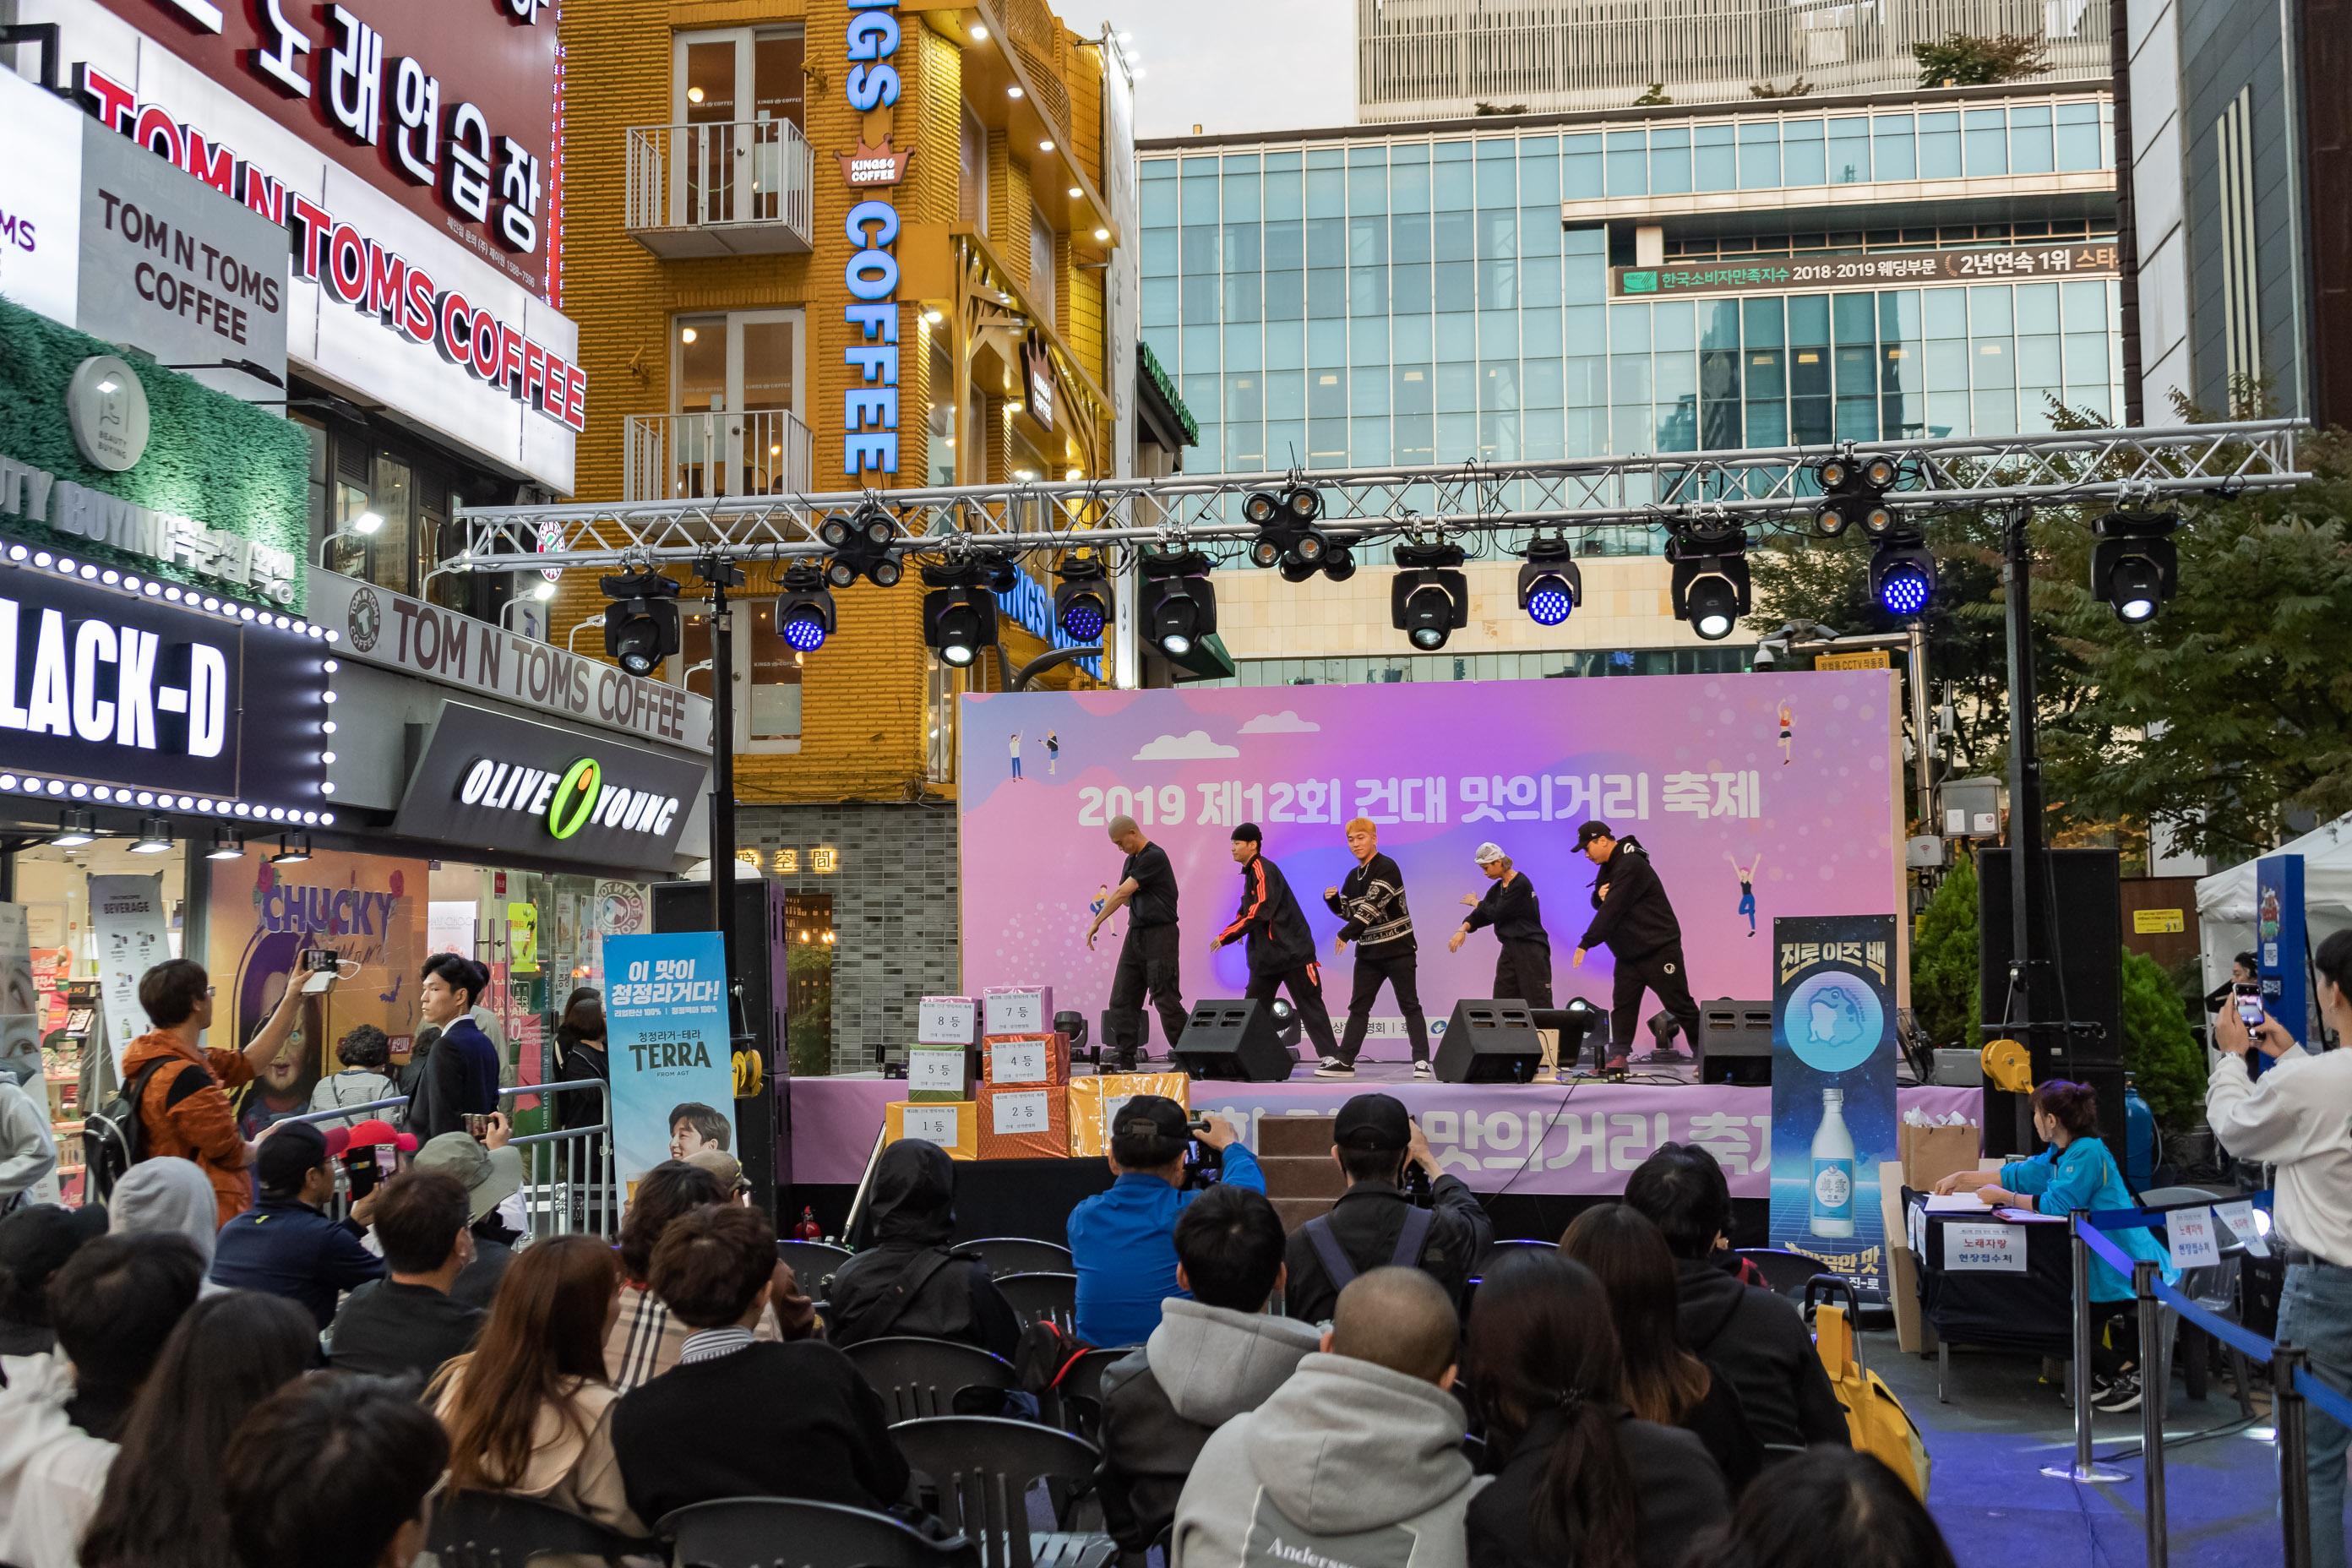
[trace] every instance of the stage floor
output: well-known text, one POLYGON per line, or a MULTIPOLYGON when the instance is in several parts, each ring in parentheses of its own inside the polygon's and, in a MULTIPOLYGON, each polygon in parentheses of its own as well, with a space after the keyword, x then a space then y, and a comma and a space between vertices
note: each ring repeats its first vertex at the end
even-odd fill
MULTIPOLYGON (((1701 1143, 1721 1162, 1735 1198, 1765 1198, 1769 1191, 1771 1099, 1769 1088, 1696 1084, 1686 1065, 1678 1073, 1643 1068, 1624 1081, 1587 1079, 1517 1085, 1451 1084, 1412 1079, 1408 1063, 1360 1063, 1355 1079, 1317 1080, 1306 1063, 1286 1082, 1195 1081, 1191 1087, 1191 1106, 1227 1115, 1254 1150, 1260 1121, 1270 1116, 1334 1114, 1350 1095, 1371 1090, 1394 1094, 1419 1121, 1441 1165, 1477 1191, 1582 1195, 1621 1194, 1627 1174, 1665 1142, 1701 1143)), ((793 1176, 797 1183, 853 1184, 860 1179, 890 1101, 905 1099, 905 1080, 862 1076, 793 1079, 791 1086, 793 1176)), ((1981 1089, 1906 1086, 1897 1090, 1901 1110, 1919 1110, 1938 1121, 1956 1111, 1974 1121, 1981 1114, 1981 1089)), ((1890 1150, 1857 1150, 1858 1201, 1876 1205, 1876 1161, 1896 1157, 1890 1150)))

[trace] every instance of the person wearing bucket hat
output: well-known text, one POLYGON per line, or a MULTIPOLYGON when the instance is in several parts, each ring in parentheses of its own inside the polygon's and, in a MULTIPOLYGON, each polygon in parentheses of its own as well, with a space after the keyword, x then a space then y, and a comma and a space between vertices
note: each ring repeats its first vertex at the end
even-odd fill
POLYGON ((525 1174, 520 1151, 508 1142, 502 1129, 494 1129, 488 1143, 462 1131, 443 1133, 433 1138, 418 1151, 412 1168, 419 1172, 436 1171, 456 1177, 467 1190, 475 1246, 475 1258, 461 1270, 448 1293, 453 1300, 487 1310, 513 1256, 513 1244, 521 1235, 501 1222, 498 1206, 521 1188, 525 1174))
POLYGON ((347 1151, 350 1135, 339 1127, 324 1133, 309 1122, 278 1124, 259 1142, 257 1164, 261 1194, 257 1203, 221 1229, 215 1242, 210 1278, 219 1286, 259 1290, 288 1298, 309 1310, 320 1331, 331 1323, 340 1294, 383 1277, 385 1265, 362 1246, 363 1226, 373 1214, 373 1193, 354 1204, 352 1219, 333 1220, 320 1211, 336 1191, 335 1161, 347 1151))

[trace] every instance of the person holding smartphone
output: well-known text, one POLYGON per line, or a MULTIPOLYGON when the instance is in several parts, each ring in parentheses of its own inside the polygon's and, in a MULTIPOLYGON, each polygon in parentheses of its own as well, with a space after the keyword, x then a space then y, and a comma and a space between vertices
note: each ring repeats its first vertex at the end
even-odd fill
POLYGON ((361 1242, 377 1200, 374 1188, 355 1199, 349 1220, 331 1219, 322 1210, 336 1192, 335 1163, 348 1151, 350 1133, 339 1127, 324 1133, 314 1123, 289 1122, 273 1127, 260 1142, 257 1167, 262 1194, 256 1205, 230 1221, 218 1234, 210 1277, 215 1286, 258 1290, 289 1299, 309 1310, 321 1331, 332 1321, 340 1293, 383 1277, 385 1265, 361 1242))

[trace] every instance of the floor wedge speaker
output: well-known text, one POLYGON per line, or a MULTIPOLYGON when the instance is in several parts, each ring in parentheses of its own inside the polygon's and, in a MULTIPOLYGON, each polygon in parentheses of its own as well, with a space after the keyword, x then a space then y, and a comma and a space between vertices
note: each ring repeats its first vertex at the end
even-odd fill
POLYGON ((1523 1000, 1505 999, 1458 999, 1434 1056, 1434 1072, 1438 1080, 1453 1083, 1532 1082, 1543 1052, 1532 1010, 1523 1000))
POLYGON ((1212 999, 1196 1002, 1187 1018, 1181 1039, 1171 1048, 1172 1063, 1192 1078, 1263 1082, 1287 1080, 1295 1062, 1283 1044, 1269 1005, 1252 999, 1212 999))
POLYGON ((1711 1084, 1769 1085, 1771 1080, 1772 1042, 1772 1006, 1769 999, 1752 1001, 1719 998, 1701 1004, 1701 1081, 1711 1084))

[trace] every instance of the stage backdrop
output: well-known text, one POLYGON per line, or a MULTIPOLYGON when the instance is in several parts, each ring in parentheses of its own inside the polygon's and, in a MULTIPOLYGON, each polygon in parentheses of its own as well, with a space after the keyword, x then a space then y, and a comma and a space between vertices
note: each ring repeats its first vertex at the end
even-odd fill
MULTIPOLYGON (((1360 814, 1380 824, 1381 847, 1400 864, 1419 935, 1421 994, 1434 1027, 1460 998, 1492 995, 1496 939, 1482 931, 1450 955, 1444 942, 1466 912, 1459 901, 1488 886, 1472 858, 1480 841, 1496 841, 1535 885, 1553 943, 1556 1000, 1580 994, 1607 1007, 1612 963, 1604 948, 1571 970, 1597 870, 1574 847, 1579 824, 1598 817, 1647 847, 1681 921, 1694 994, 1761 1001, 1772 995, 1771 922, 1777 916, 1881 913, 1899 908, 1902 868, 1891 733, 1894 677, 1886 670, 1480 682, 967 695, 960 707, 962 986, 1041 983, 1097 1028, 1127 918, 1114 915, 1090 954, 1084 942, 1092 907, 1118 879, 1122 858, 1105 837, 1108 818, 1127 813, 1171 855, 1179 880, 1184 999, 1240 995, 1247 978, 1240 943, 1210 957, 1207 941, 1236 913, 1241 879, 1228 852, 1232 826, 1255 820, 1315 929, 1334 1017, 1344 1013, 1352 956, 1330 962, 1339 921, 1321 899, 1352 868, 1342 824, 1360 814), (1753 874, 1754 916, 1743 910, 1741 870, 1753 874)), ((1393 1018, 1376 1024, 1375 1060, 1404 1055, 1393 1018)), ((1384 990, 1375 1016, 1395 1012, 1384 990)))

